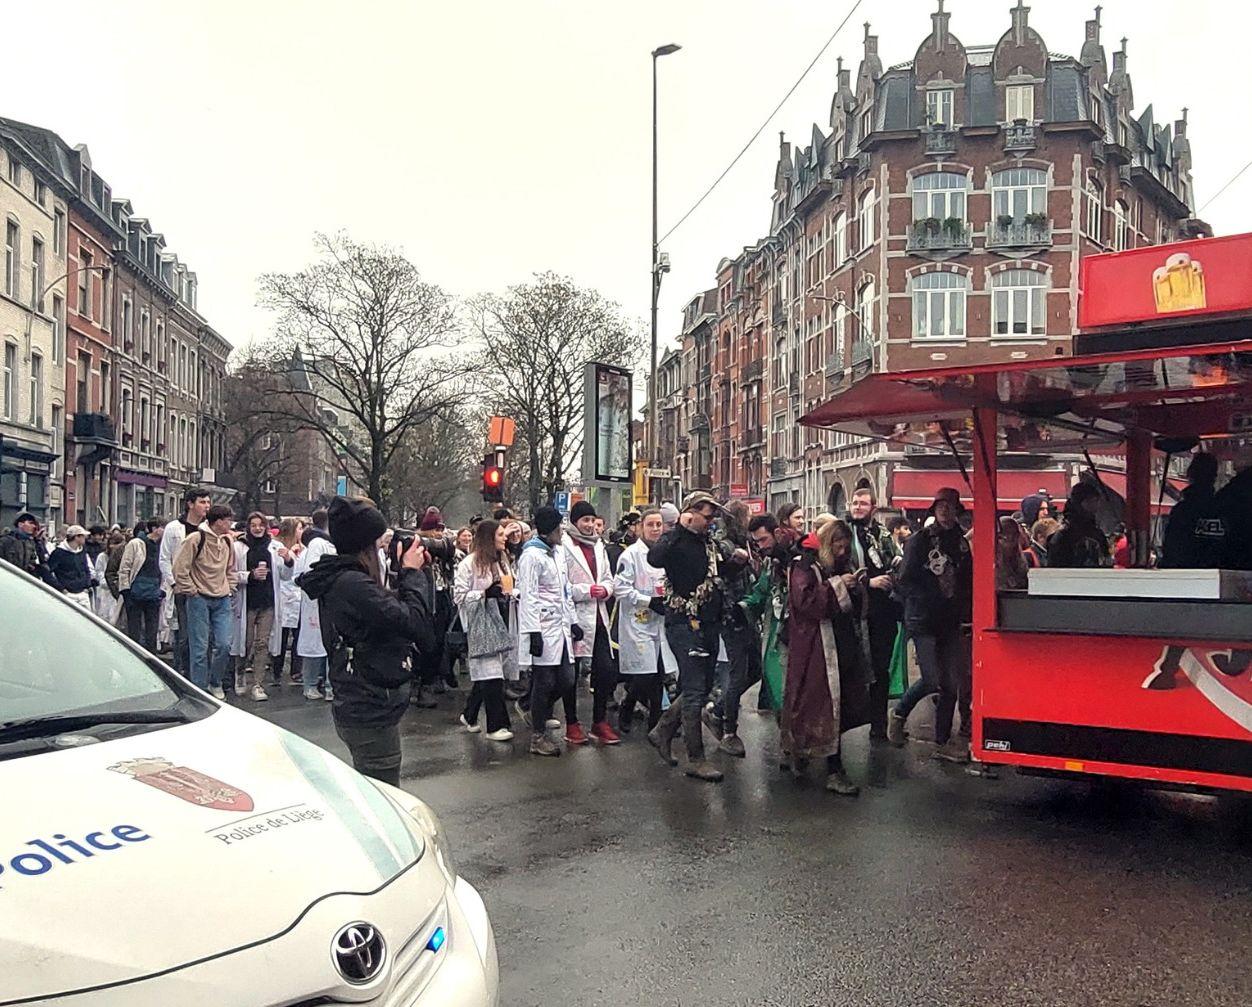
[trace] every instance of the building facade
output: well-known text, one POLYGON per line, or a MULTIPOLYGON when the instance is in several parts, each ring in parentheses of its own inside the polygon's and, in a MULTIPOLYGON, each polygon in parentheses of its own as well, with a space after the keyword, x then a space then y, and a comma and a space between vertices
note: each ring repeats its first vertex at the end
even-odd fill
MULTIPOLYGON (((225 424, 222 390, 230 344, 198 313, 197 276, 166 248, 165 238, 135 213, 130 200, 115 198, 108 183, 94 168, 86 145, 70 146, 53 131, 0 118, 0 144, 15 146, 43 182, 49 208, 38 230, 46 260, 43 270, 56 270, 60 283, 46 282, 47 302, 33 313, 32 352, 18 360, 18 386, 25 375, 31 388, 41 387, 47 429, 38 449, 52 456, 46 464, 34 459, 35 447, 23 445, 20 473, 5 436, 5 519, 11 519, 10 498, 30 508, 54 527, 63 523, 131 523, 148 516, 177 514, 184 489, 192 485, 206 486, 215 497, 227 499, 232 491, 218 485, 217 472, 224 456, 225 424), (46 465, 46 491, 42 485, 38 466, 46 465)), ((0 314, 0 337, 14 326, 0 314)))
MULTIPOLYGON (((884 68, 868 24, 855 83, 840 60, 827 130, 815 125, 804 147, 780 139, 768 235, 718 266, 712 366, 709 382, 711 455, 707 473, 715 493, 753 498, 771 509, 787 501, 801 502, 809 512, 842 508, 853 487, 870 484, 884 501, 909 499, 927 482, 906 473, 954 461, 901 455, 877 442, 801 427, 798 419, 847 383, 874 371, 1068 356, 1077 322, 1078 266, 1081 256, 1204 235, 1208 228, 1194 217, 1186 110, 1171 126, 1158 123, 1151 105, 1136 116, 1125 39, 1108 69, 1097 9, 1077 59, 1052 52, 1029 23, 1029 8, 1019 1, 996 44, 967 47, 954 35, 942 0, 912 61, 884 68)), ((1065 460, 1034 457, 1004 462, 1038 474, 1039 488, 1063 489, 1071 476, 1065 460)), ((682 431, 676 428, 672 467, 683 470, 682 431)), ((689 354, 684 315, 684 337, 674 353, 689 354)))

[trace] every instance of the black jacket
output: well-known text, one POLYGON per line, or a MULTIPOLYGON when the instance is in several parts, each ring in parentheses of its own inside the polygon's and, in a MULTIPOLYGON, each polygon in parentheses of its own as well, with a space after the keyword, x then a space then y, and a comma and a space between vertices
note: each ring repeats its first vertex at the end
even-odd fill
POLYGON ((1074 513, 1068 508, 1061 528, 1049 538, 1047 548, 1047 561, 1050 568, 1099 568, 1107 565, 1110 554, 1108 540, 1093 518, 1080 510, 1074 513))
POLYGON ((388 727, 398 722, 407 708, 412 674, 409 657, 412 644, 427 652, 435 645, 431 614, 422 592, 423 575, 420 571, 402 570, 395 591, 387 590, 369 575, 354 556, 327 555, 298 579, 299 586, 320 605, 321 632, 328 657, 329 677, 335 691, 334 714, 337 722, 360 727, 388 727))
POLYGON ((1217 494, 1209 486, 1189 486, 1182 492, 1180 501, 1173 509, 1166 524, 1160 562, 1161 568, 1206 569, 1219 568, 1222 563, 1227 540, 1227 532, 1218 504, 1217 494))
POLYGON ((75 594, 90 590, 95 582, 94 570, 90 568, 90 562, 85 549, 75 552, 57 547, 52 552, 48 561, 50 569, 64 591, 75 594))
POLYGON ((961 625, 972 622, 972 557, 969 545, 959 525, 945 531, 935 524, 914 535, 907 541, 899 575, 905 602, 905 623, 910 633, 941 635, 958 630, 961 625), (937 575, 931 568, 932 552, 947 559, 943 575, 937 575))
POLYGON ((1226 529, 1226 539, 1222 560, 1223 569, 1252 570, 1252 467, 1239 473, 1228 482, 1217 495, 1216 503, 1226 529))
MULTIPOLYGON (((709 562, 707 551, 709 537, 695 534, 680 524, 664 534, 658 542, 648 549, 648 563, 664 570, 671 593, 681 598, 688 599, 707 578, 709 562)), ((714 591, 712 597, 701 608, 700 619, 714 621, 721 617, 722 593, 720 583, 714 591)))
POLYGON ((26 573, 39 578, 54 587, 60 587, 47 565, 46 556, 40 543, 27 533, 15 529, 0 536, 0 558, 6 561, 26 573))

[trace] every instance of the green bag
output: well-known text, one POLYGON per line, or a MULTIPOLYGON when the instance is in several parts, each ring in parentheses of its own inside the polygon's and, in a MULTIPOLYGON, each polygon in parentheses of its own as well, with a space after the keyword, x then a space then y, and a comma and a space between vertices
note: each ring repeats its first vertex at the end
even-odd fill
POLYGON ((895 699, 903 695, 908 686, 907 638, 902 623, 898 629, 889 668, 890 673, 889 698, 895 699))

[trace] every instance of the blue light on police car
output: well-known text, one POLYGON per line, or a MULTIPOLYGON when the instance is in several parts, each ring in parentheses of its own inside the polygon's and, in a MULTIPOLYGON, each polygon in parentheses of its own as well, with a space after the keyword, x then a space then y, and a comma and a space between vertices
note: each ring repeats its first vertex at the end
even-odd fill
POLYGON ((426 946, 427 950, 434 952, 438 952, 445 942, 446 938, 444 927, 437 927, 431 936, 426 946))

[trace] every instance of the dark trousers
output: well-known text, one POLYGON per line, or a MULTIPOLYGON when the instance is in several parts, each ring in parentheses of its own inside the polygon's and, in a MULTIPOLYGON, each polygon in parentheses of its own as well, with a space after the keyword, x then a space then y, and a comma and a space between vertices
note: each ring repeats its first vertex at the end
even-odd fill
POLYGON ((176 627, 173 634, 172 647, 172 657, 175 670, 186 677, 190 678, 190 650, 186 604, 188 595, 175 594, 174 599, 175 607, 176 627))
POLYGON ((577 722, 576 710, 572 707, 571 702, 576 686, 576 675, 567 652, 563 652, 561 664, 557 665, 533 665, 531 669, 531 691, 530 714, 534 735, 542 735, 546 728, 546 722, 551 716, 553 702, 559 695, 565 702, 567 725, 577 722))
POLYGON ((503 678, 473 682, 464 711, 465 720, 470 724, 476 724, 480 710, 485 707, 487 732, 492 732, 510 727, 510 721, 505 702, 503 678))
POLYGON ((869 688, 869 720, 871 727, 871 736, 878 738, 885 737, 887 708, 889 702, 891 661, 899 625, 893 614, 878 614, 871 608, 868 624, 870 658, 874 679, 869 688))
POLYGON ((663 673, 659 672, 653 674, 633 675, 622 675, 622 681, 627 689, 619 711, 621 723, 629 725, 633 717, 636 704, 641 704, 649 711, 647 720, 649 730, 655 727, 662 714, 661 708, 663 687, 663 673))
POLYGON ((127 632, 130 639, 146 648, 151 654, 156 654, 159 619, 162 602, 158 599, 154 601, 132 601, 128 592, 124 600, 124 606, 127 622, 127 632))
POLYGON ((914 633, 909 635, 913 641, 922 677, 908 688, 896 707, 897 714, 906 719, 915 705, 928 695, 939 692, 939 701, 936 709, 935 741, 942 745, 949 740, 955 708, 960 703, 963 733, 969 733, 971 699, 969 638, 957 628, 940 634, 914 633))
POLYGON ((385 727, 364 727, 345 725, 336 720, 335 729, 338 736, 349 749, 353 766, 361 774, 398 787, 400 779, 401 743, 398 724, 385 727))
POLYGON ((678 664, 679 670, 679 688, 683 709, 692 709, 698 714, 702 709, 712 688, 718 651, 719 631, 717 624, 702 622, 699 629, 692 629, 689 620, 667 622, 665 628, 667 640, 678 664))
POLYGON ((280 680, 287 653, 290 649, 291 657, 291 673, 293 677, 300 675, 301 665, 301 659, 297 654, 298 627, 281 629, 279 654, 272 658, 272 672, 276 680, 280 680))
POLYGON ((593 723, 603 723, 607 718, 607 707, 616 687, 617 681, 616 665, 607 628, 597 621, 597 626, 590 664, 591 671, 590 682, 593 693, 593 723))
POLYGON ((754 628, 748 625, 730 625, 723 628, 722 635, 730 667, 725 692, 721 700, 722 714, 725 734, 737 734, 742 695, 762 677, 762 666, 759 636, 754 628))

